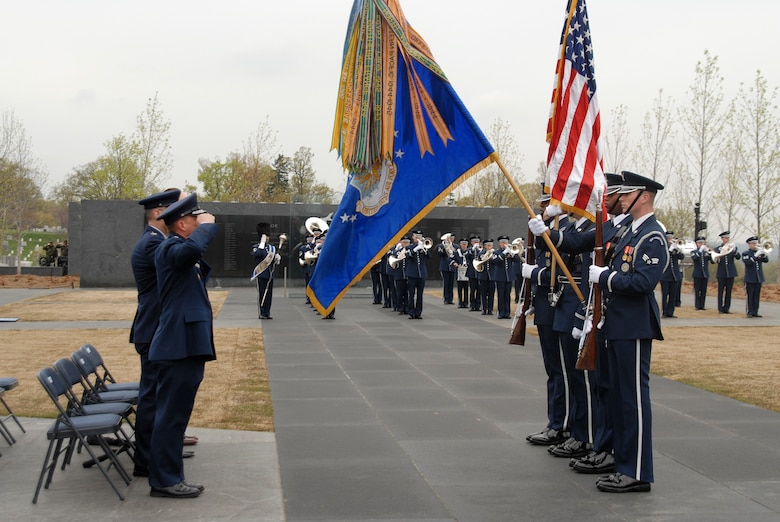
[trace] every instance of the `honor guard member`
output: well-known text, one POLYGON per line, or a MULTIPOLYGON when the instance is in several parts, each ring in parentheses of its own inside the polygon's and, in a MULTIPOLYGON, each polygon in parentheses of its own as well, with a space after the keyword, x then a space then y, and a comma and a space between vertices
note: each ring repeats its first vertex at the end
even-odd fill
POLYGON ((495 283, 498 303, 497 304, 498 310, 497 319, 511 319, 510 305, 511 303, 511 289, 515 276, 515 265, 519 260, 519 256, 514 254, 511 249, 509 243, 510 239, 507 235, 498 236, 498 248, 494 257, 489 263, 490 277, 495 283))
MULTIPOLYGON (((589 373, 589 388, 595 384, 595 390, 593 404, 593 450, 585 456, 571 459, 570 465, 574 471, 589 474, 602 474, 614 471, 613 440, 613 429, 608 407, 609 399, 609 376, 606 343, 602 330, 597 328, 597 360, 596 369, 589 373)), ((606 249, 604 260, 608 266, 614 253, 614 246, 626 232, 631 230, 631 215, 623 213, 622 207, 619 202, 623 179, 619 174, 605 173, 607 184, 604 201, 606 212, 613 217, 603 224, 602 236, 606 249)), ((549 234, 553 244, 559 245, 559 250, 572 254, 581 253, 592 253, 595 246, 595 227, 590 227, 584 231, 572 233, 550 230, 549 234)), ((585 311, 581 306, 575 319, 572 337, 579 340, 583 335, 587 335, 592 329, 592 322, 585 322, 585 311)), ((531 219, 528 227, 537 236, 549 229, 541 219, 531 219)), ((592 254, 583 257, 583 277, 586 282, 589 276, 589 267, 592 263, 592 254)))
POLYGON ((631 230, 622 237, 615 247, 615 253, 608 266, 602 267, 591 265, 588 279, 608 293, 603 325, 610 376, 610 414, 614 428, 614 452, 616 473, 602 477, 597 482, 597 489, 608 492, 648 492, 654 479, 652 453, 652 418, 649 388, 649 377, 653 339, 662 340, 659 308, 654 295, 654 290, 669 262, 669 252, 664 232, 654 215, 653 205, 656 193, 664 187, 653 180, 624 170, 620 200, 623 210, 632 215, 631 230))
POLYGON ((394 274, 394 278, 396 290, 396 294, 398 299, 397 310, 400 316, 409 314, 410 306, 408 300, 408 295, 406 271, 407 258, 411 249, 411 238, 408 236, 403 236, 393 252, 393 257, 395 261, 394 274))
POLYGON ((718 285, 718 312, 724 314, 730 314, 731 299, 734 280, 737 275, 737 270, 735 261, 740 259, 741 255, 738 250, 735 244, 730 242, 730 231, 725 231, 718 235, 723 243, 715 248, 717 267, 716 273, 718 285))
POLYGON ((387 251, 383 257, 383 261, 381 265, 382 269, 383 296, 384 300, 383 304, 383 308, 392 308, 397 312, 397 300, 394 276, 394 270, 390 265, 389 258, 393 251, 392 248, 387 251))
POLYGON ((696 310, 705 310, 705 305, 709 275, 709 265, 714 264, 710 250, 706 245, 706 238, 702 236, 696 238, 696 247, 691 253, 693 268, 694 303, 696 310))
MULTIPOLYGON (((559 269, 557 277, 557 291, 551 294, 551 303, 554 307, 553 329, 558 336, 564 359, 564 376, 568 391, 571 416, 569 424, 570 437, 565 441, 547 449, 551 455, 563 458, 578 458, 587 455, 593 448, 594 435, 593 428, 594 424, 593 403, 595 390, 592 386, 590 372, 577 370, 576 366, 579 350, 579 339, 574 338, 575 319, 577 314, 584 318, 581 304, 567 277, 559 269)), ((587 295, 588 289, 587 278, 583 281, 583 254, 568 254, 562 253, 561 256, 582 294, 587 295)), ((559 236, 569 234, 583 234, 593 223, 584 217, 573 224, 564 213, 558 217, 559 222, 558 231, 559 236)), ((548 206, 547 211, 551 216, 551 210, 555 209, 553 213, 561 212, 560 207, 548 206)))
POLYGON ((164 223, 156 219, 169 206, 179 200, 181 192, 176 189, 152 195, 138 202, 144 209, 146 225, 132 252, 131 264, 138 293, 137 299, 138 305, 130 331, 130 343, 134 343, 136 350, 140 357, 141 370, 136 411, 135 433, 136 443, 134 476, 148 476, 149 470, 151 437, 156 409, 156 395, 157 379, 153 365, 148 358, 149 347, 157 327, 160 314, 160 306, 154 257, 156 251, 167 235, 168 231, 164 223))
MULTIPOLYGON (((304 278, 304 284, 306 288, 308 288, 310 279, 313 272, 313 264, 306 261, 306 252, 311 252, 315 246, 313 234, 307 234, 305 237, 305 243, 299 248, 298 257, 300 266, 301 265, 304 278)), ((311 304, 308 294, 305 300, 306 304, 311 304)))
MULTIPOLYGON (((483 271, 477 271, 476 274, 479 284, 479 292, 482 311, 482 315, 493 315, 495 288, 495 282, 490 278, 489 269, 489 261, 482 265, 483 271)), ((478 261, 484 261, 492 258, 495 254, 493 247, 493 239, 486 239, 481 250, 477 257, 478 261)))
POLYGON ((469 241, 465 238, 459 239, 459 246, 455 251, 455 255, 451 265, 456 269, 457 278, 458 308, 469 308, 469 279, 467 275, 469 262, 467 258, 467 254, 469 245, 469 241))
POLYGON ((745 266, 744 280, 746 292, 746 312, 748 318, 759 317, 763 317, 758 313, 759 308, 760 296, 762 284, 765 280, 763 269, 763 264, 768 262, 767 249, 772 247, 767 244, 762 245, 762 249, 758 247, 758 236, 751 236, 746 241, 749 249, 742 254, 742 260, 745 266))
POLYGON ((441 238, 441 242, 437 247, 437 252, 439 256, 439 270, 442 278, 443 296, 443 304, 448 305, 454 304, 453 302, 455 281, 457 269, 452 264, 455 258, 455 248, 453 244, 453 234, 449 233, 445 233, 441 238))
POLYGON ((426 260, 430 257, 428 250, 424 244, 423 232, 419 230, 412 231, 412 242, 415 246, 410 246, 407 262, 405 268, 407 280, 408 297, 409 315, 409 319, 422 319, 421 315, 423 307, 423 296, 427 274, 426 260))
POLYGON ((157 217, 165 222, 170 234, 156 250, 155 261, 161 309, 160 320, 149 350, 149 359, 155 365, 157 374, 157 407, 152 435, 149 480, 152 496, 189 498, 198 496, 204 489, 202 485, 185 481, 182 457, 184 431, 189 421, 197 392, 204 375, 205 362, 216 359, 212 321, 213 313, 207 291, 207 285, 211 267, 201 258, 218 231, 214 216, 199 208, 196 192, 171 205, 157 217))
POLYGON ((684 258, 684 254, 674 236, 674 232, 667 230, 665 233, 668 245, 670 262, 663 274, 661 279, 662 299, 662 315, 666 318, 675 318, 674 311, 676 305, 678 290, 678 286, 681 286, 680 272, 680 261, 684 258))
MULTIPOLYGON (((526 439, 530 444, 546 446, 555 445, 568 440, 569 432, 570 412, 564 372, 564 360, 558 337, 553 330, 554 310, 549 301, 549 295, 551 291, 551 274, 552 256, 545 242, 541 240, 535 242, 536 254, 536 265, 524 263, 521 270, 523 276, 532 287, 530 312, 534 314, 534 323, 537 328, 545 371, 547 375, 547 411, 548 423, 542 431, 528 435, 526 439)), ((550 201, 550 194, 543 194, 537 201, 541 208, 543 214, 550 201)), ((541 223, 548 230, 552 219, 541 223)))
POLYGON ((270 314, 272 304, 274 273, 275 266, 281 262, 281 257, 274 246, 270 244, 270 238, 268 232, 271 224, 266 223, 257 223, 256 228, 259 238, 259 242, 252 247, 251 254, 255 258, 255 263, 260 264, 265 261, 268 265, 255 277, 258 293, 258 318, 265 320, 273 319, 270 314))
POLYGON ((473 264, 474 260, 478 259, 479 254, 481 251, 481 238, 478 236, 473 236, 469 239, 471 244, 466 255, 466 262, 467 270, 466 274, 469 282, 469 301, 470 311, 480 312, 481 308, 480 283, 477 277, 477 272, 473 264))

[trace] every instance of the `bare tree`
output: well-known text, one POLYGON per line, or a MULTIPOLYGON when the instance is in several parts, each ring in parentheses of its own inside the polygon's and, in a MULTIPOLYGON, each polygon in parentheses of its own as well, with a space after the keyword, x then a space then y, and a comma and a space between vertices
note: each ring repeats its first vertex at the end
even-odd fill
POLYGON ((316 180, 316 173, 313 168, 312 163, 313 154, 310 148, 306 147, 300 147, 289 163, 289 174, 290 178, 289 183, 291 193, 296 195, 296 199, 302 197, 301 202, 310 202, 308 195, 310 195, 310 190, 316 180))
POLYGON ((604 134, 603 139, 605 151, 604 152, 604 161, 605 171, 614 172, 625 170, 624 165, 626 164, 630 151, 630 132, 627 125, 628 108, 622 104, 611 111, 611 116, 612 124, 608 127, 609 131, 604 134))
POLYGON ((711 195, 717 185, 713 182, 718 173, 724 131, 726 119, 721 109, 723 101, 722 87, 723 81, 718 63, 718 58, 705 49, 703 62, 697 62, 694 81, 688 90, 688 100, 679 112, 682 131, 684 161, 693 181, 692 191, 696 201, 704 212, 709 207, 711 195))
POLYGON ((761 239, 777 232, 777 208, 780 203, 780 126, 777 121, 778 116, 776 103, 778 92, 777 87, 771 89, 759 69, 751 87, 741 86, 734 103, 736 109, 732 121, 737 130, 736 134, 740 142, 741 186, 745 197, 742 202, 746 215, 750 217, 747 228, 761 239))
POLYGON ((134 139, 137 143, 138 165, 137 167, 142 176, 143 192, 148 193, 160 189, 162 184, 168 179, 173 162, 169 141, 170 121, 165 119, 156 93, 153 98, 148 99, 145 111, 137 117, 137 127, 134 139))
POLYGON ((17 240, 16 260, 17 274, 21 274, 21 257, 24 232, 33 226, 38 218, 43 199, 41 189, 46 180, 46 172, 38 159, 33 155, 31 140, 27 135, 23 125, 16 118, 12 111, 3 112, 0 133, 0 210, 0 230, 10 230, 17 240))
MULTIPOLYGON (((520 207, 520 202, 508 183, 503 173, 496 164, 492 164, 471 178, 459 188, 457 200, 459 205, 464 205, 482 207, 488 206, 497 207, 520 207)), ((496 151, 518 185, 522 183, 522 174, 521 165, 523 158, 511 129, 511 125, 499 118, 493 123, 488 132, 488 136, 496 151)))
POLYGON ((645 115, 641 128, 641 136, 635 150, 635 163, 638 172, 659 182, 666 186, 670 180, 670 173, 675 172, 674 166, 676 160, 674 146, 676 135, 674 131, 674 119, 672 113, 672 100, 668 97, 664 99, 663 94, 663 89, 659 89, 653 108, 645 115))

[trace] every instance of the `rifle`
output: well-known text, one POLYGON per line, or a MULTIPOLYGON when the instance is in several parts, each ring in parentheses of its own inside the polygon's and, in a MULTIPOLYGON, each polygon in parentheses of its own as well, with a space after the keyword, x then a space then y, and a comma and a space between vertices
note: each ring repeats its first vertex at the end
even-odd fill
MULTIPOLYGON (((531 305, 532 295, 532 285, 530 280, 524 280, 523 297, 522 307, 518 307, 515 316, 517 320, 514 324, 508 344, 512 344, 524 346, 526 330, 526 314, 531 305)), ((535 237, 529 229, 528 234, 528 239, 526 245, 526 263, 531 264, 535 264, 535 252, 534 243, 535 237)))
MULTIPOLYGON (((591 310, 586 310, 586 317, 592 314, 592 325, 591 330, 585 337, 581 344, 575 368, 579 370, 596 370, 597 349, 597 327, 601 320, 602 316, 602 294, 600 286, 595 282, 592 287, 592 295, 593 299, 590 306, 591 310)), ((600 208, 596 213, 596 223, 594 257, 594 266, 604 266, 604 258, 602 224, 602 212, 600 208)))

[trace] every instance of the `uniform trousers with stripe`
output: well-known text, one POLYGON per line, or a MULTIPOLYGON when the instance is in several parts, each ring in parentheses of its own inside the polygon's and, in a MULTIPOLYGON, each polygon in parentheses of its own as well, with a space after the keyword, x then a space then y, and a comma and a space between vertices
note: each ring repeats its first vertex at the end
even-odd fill
POLYGON ((568 387, 564 378, 564 360, 563 353, 560 347, 558 333, 554 331, 551 325, 537 325, 537 327, 545 370, 547 377, 547 408, 548 422, 547 427, 557 430, 569 431, 570 416, 568 394, 568 387))
POLYGON ((607 340, 607 350, 610 380, 609 405, 614 432, 613 436, 616 471, 623 474, 645 482, 653 482, 652 435, 652 418, 649 389, 649 380, 652 339, 636 339, 632 340, 607 340))

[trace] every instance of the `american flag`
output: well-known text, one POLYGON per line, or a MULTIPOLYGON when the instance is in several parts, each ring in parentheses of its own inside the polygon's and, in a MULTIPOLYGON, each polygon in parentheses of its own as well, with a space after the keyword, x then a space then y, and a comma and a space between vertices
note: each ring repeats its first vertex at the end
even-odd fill
POLYGON ((564 209, 595 220, 596 209, 602 205, 605 182, 602 147, 600 136, 600 113, 596 93, 592 45, 585 0, 569 0, 567 15, 562 32, 547 134, 549 145, 545 189, 552 197, 551 203, 560 205, 564 209))

